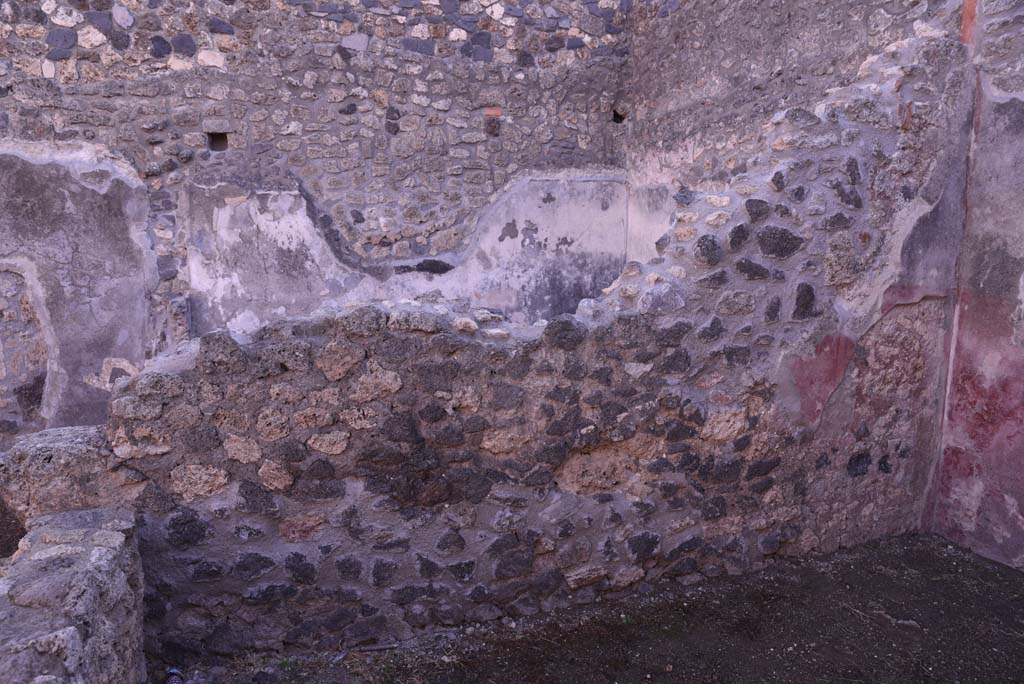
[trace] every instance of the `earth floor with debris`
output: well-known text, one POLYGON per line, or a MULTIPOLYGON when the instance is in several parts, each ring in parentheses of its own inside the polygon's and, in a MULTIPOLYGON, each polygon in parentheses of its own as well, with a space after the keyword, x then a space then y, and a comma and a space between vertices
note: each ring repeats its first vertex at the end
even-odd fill
POLYGON ((693 587, 657 586, 627 600, 602 603, 504 624, 478 625, 428 637, 392 649, 301 657, 257 658, 204 668, 190 681, 217 684, 529 684, 549 682, 563 684, 678 682, 748 684, 823 682, 984 684, 1024 683, 1024 573, 988 561, 931 536, 904 536, 809 560, 776 560, 761 572, 741 577, 717 578, 693 587))

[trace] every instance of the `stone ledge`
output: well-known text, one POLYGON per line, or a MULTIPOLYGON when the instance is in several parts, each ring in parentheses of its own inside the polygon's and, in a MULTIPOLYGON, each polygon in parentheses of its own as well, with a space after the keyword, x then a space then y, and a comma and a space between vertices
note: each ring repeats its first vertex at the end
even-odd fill
POLYGON ((38 516, 76 509, 87 509, 128 503, 140 490, 142 477, 130 469, 118 468, 100 427, 72 427, 47 430, 21 437, 9 451, 0 455, 0 498, 22 524, 38 516))

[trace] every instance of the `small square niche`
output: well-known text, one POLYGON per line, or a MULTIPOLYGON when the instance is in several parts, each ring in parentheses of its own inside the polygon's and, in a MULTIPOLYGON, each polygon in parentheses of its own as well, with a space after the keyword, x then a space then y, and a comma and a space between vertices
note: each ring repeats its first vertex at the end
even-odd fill
POLYGON ((228 150, 229 142, 228 133, 224 132, 208 132, 207 137, 208 149, 211 151, 219 152, 228 150))

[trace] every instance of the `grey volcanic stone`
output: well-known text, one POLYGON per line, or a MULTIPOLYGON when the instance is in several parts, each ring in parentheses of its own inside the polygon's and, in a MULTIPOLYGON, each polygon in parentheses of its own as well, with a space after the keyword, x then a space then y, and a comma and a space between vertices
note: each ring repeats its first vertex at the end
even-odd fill
POLYGON ((761 251, 764 255, 779 258, 787 258, 795 253, 804 244, 804 239, 794 234, 787 229, 776 226, 767 226, 757 232, 757 241, 761 251))

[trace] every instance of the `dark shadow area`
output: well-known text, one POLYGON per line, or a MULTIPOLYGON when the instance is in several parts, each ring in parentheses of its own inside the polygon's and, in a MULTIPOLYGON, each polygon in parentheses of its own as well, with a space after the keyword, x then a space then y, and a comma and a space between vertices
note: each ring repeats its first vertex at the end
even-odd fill
POLYGON ((219 132, 211 132, 207 134, 208 144, 208 149, 211 151, 226 151, 229 146, 229 138, 227 133, 219 132))
POLYGON ((268 659, 265 665, 217 679, 218 684, 277 682, 392 684, 560 684, 688 682, 742 684, 825 682, 860 682, 873 684, 1019 682, 1024 663, 1024 574, 973 555, 935 536, 905 536, 810 560, 778 559, 761 572, 738 578, 718 577, 690 588, 656 585, 641 596, 521 619, 512 625, 495 623, 457 629, 409 647, 353 653, 333 664, 327 654, 310 658, 268 659))
POLYGON ((26 531, 24 527, 15 515, 7 506, 4 501, 0 498, 0 558, 5 558, 13 554, 17 549, 19 540, 25 535, 26 531))

